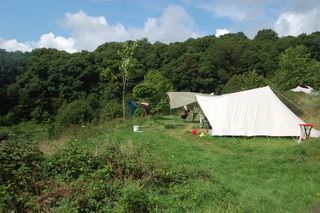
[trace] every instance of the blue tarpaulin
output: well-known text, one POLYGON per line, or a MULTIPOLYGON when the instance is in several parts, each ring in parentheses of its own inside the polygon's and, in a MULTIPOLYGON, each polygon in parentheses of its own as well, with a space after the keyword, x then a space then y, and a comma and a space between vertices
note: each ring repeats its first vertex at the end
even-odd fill
POLYGON ((131 117, 133 116, 135 111, 136 111, 137 107, 137 103, 131 100, 129 100, 129 113, 131 117))

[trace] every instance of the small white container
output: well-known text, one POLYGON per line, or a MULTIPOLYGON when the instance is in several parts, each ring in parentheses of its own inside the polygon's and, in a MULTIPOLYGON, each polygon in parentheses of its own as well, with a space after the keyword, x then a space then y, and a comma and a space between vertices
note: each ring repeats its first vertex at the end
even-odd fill
POLYGON ((139 127, 140 126, 137 125, 133 126, 133 130, 134 132, 138 132, 139 131, 139 127))

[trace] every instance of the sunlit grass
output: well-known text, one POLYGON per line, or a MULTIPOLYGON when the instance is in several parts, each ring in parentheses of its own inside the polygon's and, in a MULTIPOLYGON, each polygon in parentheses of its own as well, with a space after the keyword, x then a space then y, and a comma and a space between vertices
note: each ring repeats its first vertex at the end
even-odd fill
POLYGON ((159 118, 137 119, 130 120, 123 124, 116 125, 107 123, 98 127, 89 126, 78 131, 71 137, 76 137, 79 142, 79 149, 84 149, 98 155, 103 154, 110 143, 117 143, 124 144, 124 152, 129 152, 128 145, 145 153, 145 161, 165 167, 173 168, 178 171, 185 171, 192 174, 198 174, 193 178, 189 179, 185 184, 170 188, 170 193, 162 195, 158 193, 154 195, 158 206, 155 210, 160 211, 164 209, 171 211, 192 211, 217 212, 221 211, 236 212, 304 212, 320 204, 320 196, 316 196, 320 191, 320 141, 311 139, 303 144, 298 144, 296 139, 288 138, 275 138, 257 137, 253 138, 237 137, 216 137, 208 136, 202 137, 191 135, 191 129, 199 129, 197 123, 185 123, 174 117, 157 117, 159 118), (133 125, 139 125, 141 132, 133 132, 133 125))

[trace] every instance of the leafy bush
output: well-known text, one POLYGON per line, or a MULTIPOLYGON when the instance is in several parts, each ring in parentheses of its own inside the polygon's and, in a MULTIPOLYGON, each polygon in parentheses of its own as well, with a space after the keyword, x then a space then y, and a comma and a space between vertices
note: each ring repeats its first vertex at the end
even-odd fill
POLYGON ((139 99, 146 99, 144 100, 151 102, 149 101, 154 101, 154 100, 156 97, 158 92, 157 89, 153 84, 149 83, 141 83, 134 87, 133 92, 134 97, 135 97, 139 99))
POLYGON ((160 73, 162 72, 156 71, 149 71, 144 77, 144 81, 137 85, 133 88, 133 94, 135 98, 139 100, 147 101, 152 104, 151 105, 151 112, 154 113, 159 113, 168 112, 169 110, 169 101, 166 92, 171 91, 173 90, 173 86, 171 82, 160 73))
POLYGON ((82 100, 77 100, 61 107, 56 118, 56 122, 61 126, 66 127, 70 125, 71 124, 80 125, 91 121, 94 113, 92 108, 86 101, 82 100))
POLYGON ((37 146, 29 141, 18 138, 20 139, 10 139, 5 140, 0 143, 0 182, 0 209, 14 210, 20 212, 33 207, 33 197, 38 194, 37 183, 42 177, 42 161, 44 160, 44 156, 42 152, 40 152, 37 146))
POLYGON ((148 196, 146 192, 145 192, 140 184, 136 183, 130 183, 124 187, 121 191, 121 197, 119 202, 120 206, 120 209, 124 212, 134 212, 132 213, 139 212, 149 212, 149 206, 150 201, 148 200, 148 196))
POLYGON ((14 133, 10 130, 9 129, 4 127, 0 127, 0 142, 4 140, 8 140, 10 138, 14 136, 14 133))
POLYGON ((165 97, 159 101, 154 107, 151 107, 151 112, 153 113, 157 113, 170 114, 167 112, 170 112, 170 108, 169 99, 168 97, 165 97))
POLYGON ((56 121, 55 122, 52 126, 49 131, 50 136, 56 136, 60 134, 62 130, 66 128, 71 125, 82 125, 92 120, 94 116, 94 112, 92 108, 86 101, 82 100, 77 100, 75 101, 64 105, 60 108, 56 117, 56 121))
POLYGON ((0 142, 10 140, 10 141, 17 140, 21 141, 21 140, 25 141, 26 140, 31 140, 32 136, 30 132, 26 131, 22 128, 26 128, 26 126, 21 127, 19 124, 18 126, 8 127, 0 127, 0 142))
MULTIPOLYGON (((29 142, 21 143, 16 139, 12 141, 9 136, 9 140, 4 140, 1 144, 0 160, 5 163, 0 164, 1 173, 0 180, 0 209, 20 211, 63 211, 106 212, 112 211, 123 212, 148 212, 156 207, 167 208, 169 204, 159 198, 167 196, 174 196, 182 201, 189 196, 183 188, 188 188, 189 180, 198 178, 199 174, 189 172, 182 168, 164 166, 154 161, 144 149, 130 141, 126 143, 107 143, 103 148, 103 152, 98 154, 82 140, 71 139, 65 144, 64 148, 45 160, 42 154, 35 145, 29 142), (181 188, 173 195, 171 191, 181 188)), ((202 203, 202 196, 190 197, 202 203)))
POLYGON ((100 115, 100 119, 106 121, 108 121, 122 116, 122 107, 120 103, 116 101, 110 101, 109 103, 108 101, 102 109, 100 115))
POLYGON ((52 176, 61 176, 62 178, 67 180, 76 179, 81 175, 90 173, 97 168, 99 164, 96 160, 93 155, 85 150, 77 148, 77 141, 73 140, 68 143, 65 149, 58 153, 53 156, 45 162, 44 167, 44 172, 47 177, 52 176))
POLYGON ((103 153, 97 156, 89 150, 81 148, 81 141, 71 140, 64 149, 47 160, 44 165, 45 177, 50 179, 73 183, 68 186, 48 185, 42 196, 46 198, 42 202, 44 206, 49 206, 60 209, 72 208, 78 211, 110 211, 111 209, 122 212, 148 212, 157 204, 158 200, 151 200, 150 195, 159 193, 166 194, 170 193, 170 187, 185 184, 187 179, 192 178, 194 175, 175 168, 155 166, 152 162, 148 161, 149 157, 144 153, 142 149, 130 142, 122 144, 112 143, 106 145, 103 153))

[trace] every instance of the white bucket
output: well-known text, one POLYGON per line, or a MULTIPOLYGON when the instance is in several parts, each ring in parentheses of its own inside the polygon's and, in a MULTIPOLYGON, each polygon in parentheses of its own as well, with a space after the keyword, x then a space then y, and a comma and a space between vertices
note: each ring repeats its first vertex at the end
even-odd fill
POLYGON ((134 127, 133 125, 133 130, 134 132, 138 132, 139 130, 139 126, 135 125, 134 127))

